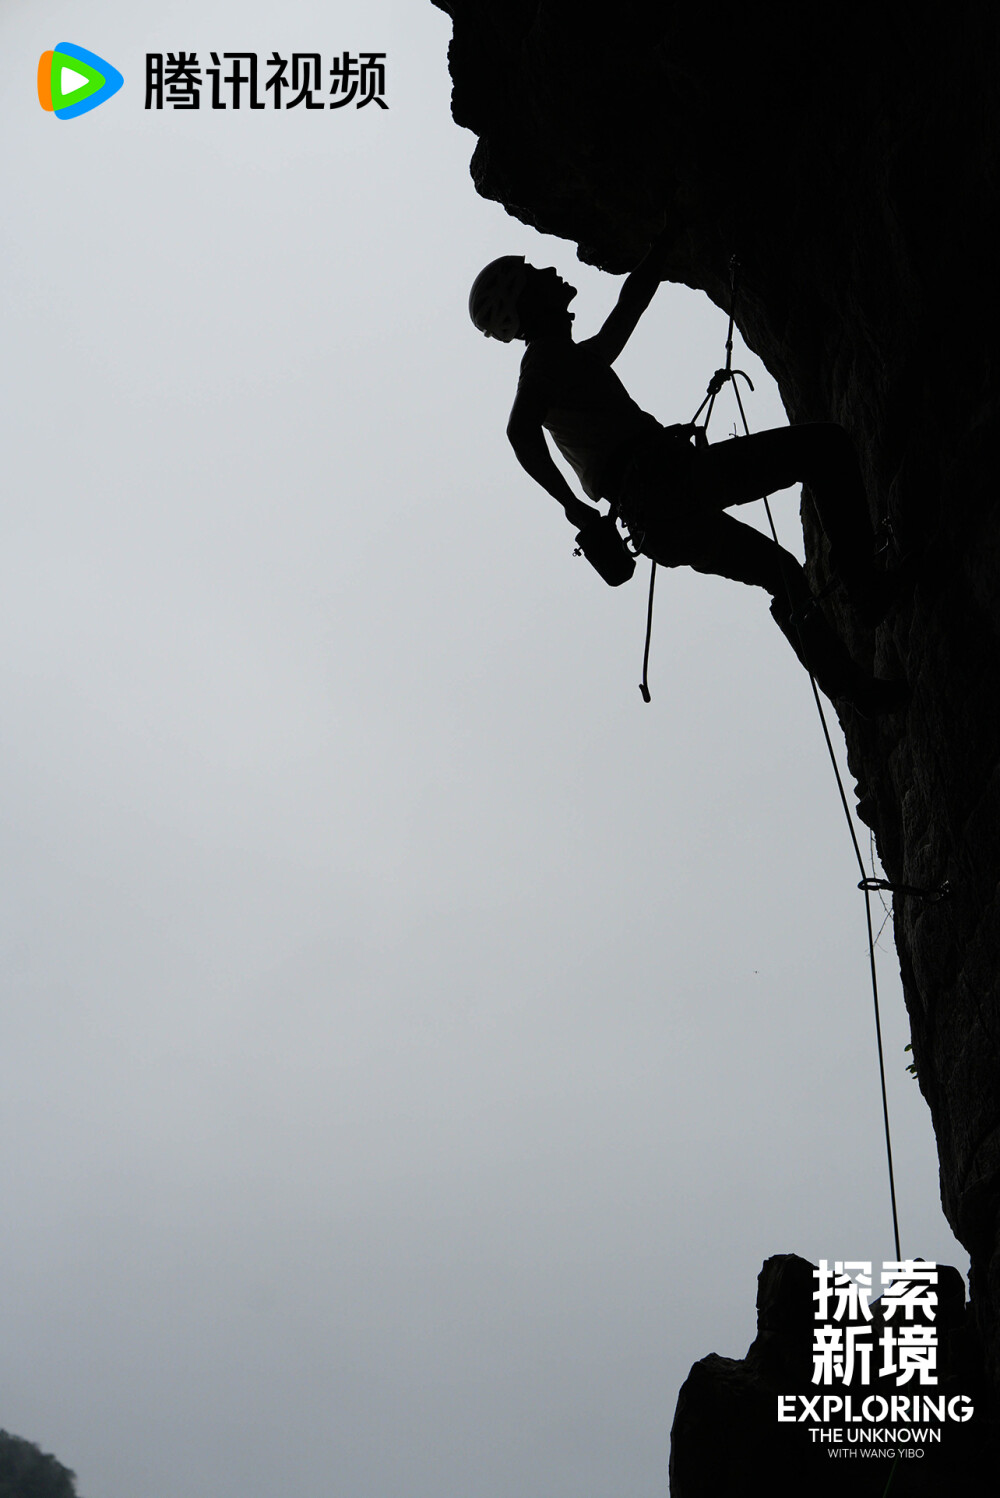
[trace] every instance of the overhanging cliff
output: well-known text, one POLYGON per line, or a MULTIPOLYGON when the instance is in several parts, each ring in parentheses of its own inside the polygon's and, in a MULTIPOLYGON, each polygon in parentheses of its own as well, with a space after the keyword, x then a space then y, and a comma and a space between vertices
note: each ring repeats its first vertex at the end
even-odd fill
MULTIPOLYGON (((895 932, 919 1078, 937 1132, 944 1212, 972 1257, 973 1305, 994 1390, 1000 1389, 1000 1071, 998 849, 1000 702, 998 524, 991 456, 999 441, 995 330, 998 9, 979 0, 941 11, 900 5, 780 8, 628 2, 595 12, 563 0, 434 0, 455 19, 451 58, 454 118, 479 136, 471 168, 478 190, 527 223, 577 243, 582 258, 615 273, 629 268, 666 226, 669 278, 701 289, 726 308, 730 255, 742 264, 739 330, 777 379, 791 421, 840 421, 858 444, 877 519, 889 517, 898 548, 916 559, 913 595, 871 636, 834 596, 827 605, 857 658, 888 677, 905 673, 914 690, 907 713, 871 724, 851 714, 842 720, 851 762, 889 879, 915 887, 952 886, 947 902, 895 899, 895 932)), ((810 565, 822 580, 826 562, 807 494, 803 511, 810 565)))

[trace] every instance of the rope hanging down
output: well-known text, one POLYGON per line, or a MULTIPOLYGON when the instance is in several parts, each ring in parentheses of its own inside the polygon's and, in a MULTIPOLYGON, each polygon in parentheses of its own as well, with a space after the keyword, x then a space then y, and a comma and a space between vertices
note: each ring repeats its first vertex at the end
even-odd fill
MULTIPOLYGON (((729 322, 725 346, 726 359, 724 367, 714 372, 709 381, 705 396, 689 423, 696 446, 707 446, 707 430, 717 397, 726 383, 732 382, 746 434, 749 432, 737 383, 737 377, 743 377, 752 393, 754 385, 745 371, 732 369, 733 340, 736 294, 736 274, 738 265, 734 254, 730 261, 730 281, 731 289, 729 322), (702 424, 697 425, 703 411, 705 415, 702 424)), ((652 700, 648 684, 648 662, 650 653, 654 592, 657 563, 652 559, 651 565, 643 662, 643 676, 639 689, 646 704, 652 700)))
MULTIPOLYGON (((883 889, 899 894, 932 900, 945 899, 951 892, 947 883, 934 890, 925 890, 876 878, 865 867, 817 684, 813 673, 809 671, 810 683, 861 877, 857 887, 864 893, 871 982, 894 1241, 897 1260, 901 1260, 901 1253, 883 1047, 871 907, 871 892, 883 889)), ((691 424, 696 442, 704 442, 717 395, 728 381, 732 383, 745 437, 751 434, 738 387, 738 377, 743 377, 752 392, 754 387, 746 373, 732 368, 733 333, 739 268, 735 254, 730 261, 730 309, 725 366, 712 375, 705 396, 691 424), (708 407, 702 427, 697 426, 698 418, 708 407)), ((650 702, 647 677, 656 564, 652 562, 642 683, 640 689, 645 701, 650 702)), ((762 499, 773 541, 780 547, 768 496, 763 494, 762 499)), ((883 528, 886 545, 892 537, 886 521, 883 528)))

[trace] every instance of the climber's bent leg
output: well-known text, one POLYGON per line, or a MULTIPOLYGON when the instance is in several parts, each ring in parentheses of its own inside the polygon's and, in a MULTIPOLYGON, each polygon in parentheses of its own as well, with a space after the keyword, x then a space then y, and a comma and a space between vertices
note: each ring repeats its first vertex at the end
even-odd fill
POLYGON ((664 565, 687 565, 700 572, 713 574, 763 588, 791 611, 805 609, 811 604, 813 596, 803 569, 795 557, 767 536, 718 509, 706 508, 660 525, 651 524, 642 550, 664 565))
POLYGON ((804 571, 796 559, 768 537, 719 510, 707 510, 683 523, 661 528, 653 527, 646 533, 643 551, 664 566, 689 565, 696 571, 718 575, 763 588, 772 595, 771 613, 802 664, 813 674, 823 691, 832 698, 845 697, 853 701, 867 700, 879 685, 855 663, 816 605, 804 571))
POLYGON ((846 430, 834 424, 810 424, 772 430, 717 444, 698 452, 690 473, 691 495, 698 503, 725 508, 743 504, 799 482, 807 483, 814 497, 821 523, 831 545, 831 565, 853 593, 865 591, 874 575, 874 541, 867 498, 856 453, 846 430))

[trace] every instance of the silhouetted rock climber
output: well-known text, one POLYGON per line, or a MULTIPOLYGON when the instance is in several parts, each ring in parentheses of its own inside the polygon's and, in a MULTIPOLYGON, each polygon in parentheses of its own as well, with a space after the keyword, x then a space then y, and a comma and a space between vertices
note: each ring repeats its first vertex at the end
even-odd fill
POLYGON ((488 265, 474 281, 468 306, 479 331, 505 342, 521 338, 527 345, 506 434, 522 467, 561 504, 570 523, 584 531, 602 521, 599 512, 578 498, 549 453, 543 430, 548 431, 591 501, 606 499, 628 528, 634 546, 663 566, 683 565, 765 588, 772 596, 771 613, 798 656, 830 698, 845 698, 867 716, 898 709, 909 699, 907 684, 873 679, 856 664, 821 613, 800 563, 771 539, 724 512, 796 482, 808 482, 831 547, 830 563, 864 622, 875 625, 891 605, 892 582, 874 566, 874 540, 862 478, 853 445, 842 427, 822 424, 788 427, 713 445, 694 446, 691 426, 665 427, 633 401, 612 368, 661 282, 656 245, 623 284, 617 303, 597 334, 576 344, 568 305, 577 293, 553 268, 538 270, 519 256, 504 256, 488 265))

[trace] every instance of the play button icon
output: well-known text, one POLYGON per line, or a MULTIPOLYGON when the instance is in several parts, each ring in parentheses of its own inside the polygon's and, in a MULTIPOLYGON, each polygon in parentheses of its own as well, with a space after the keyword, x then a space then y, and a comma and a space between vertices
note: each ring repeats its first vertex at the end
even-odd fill
POLYGON ((38 94, 41 107, 62 119, 69 119, 90 111, 107 100, 121 88, 124 80, 120 72, 104 59, 86 49, 67 43, 60 43, 55 49, 43 53, 38 64, 38 94))
POLYGON ((64 65, 61 70, 60 81, 60 90, 64 98, 86 85, 90 80, 84 75, 64 65))

